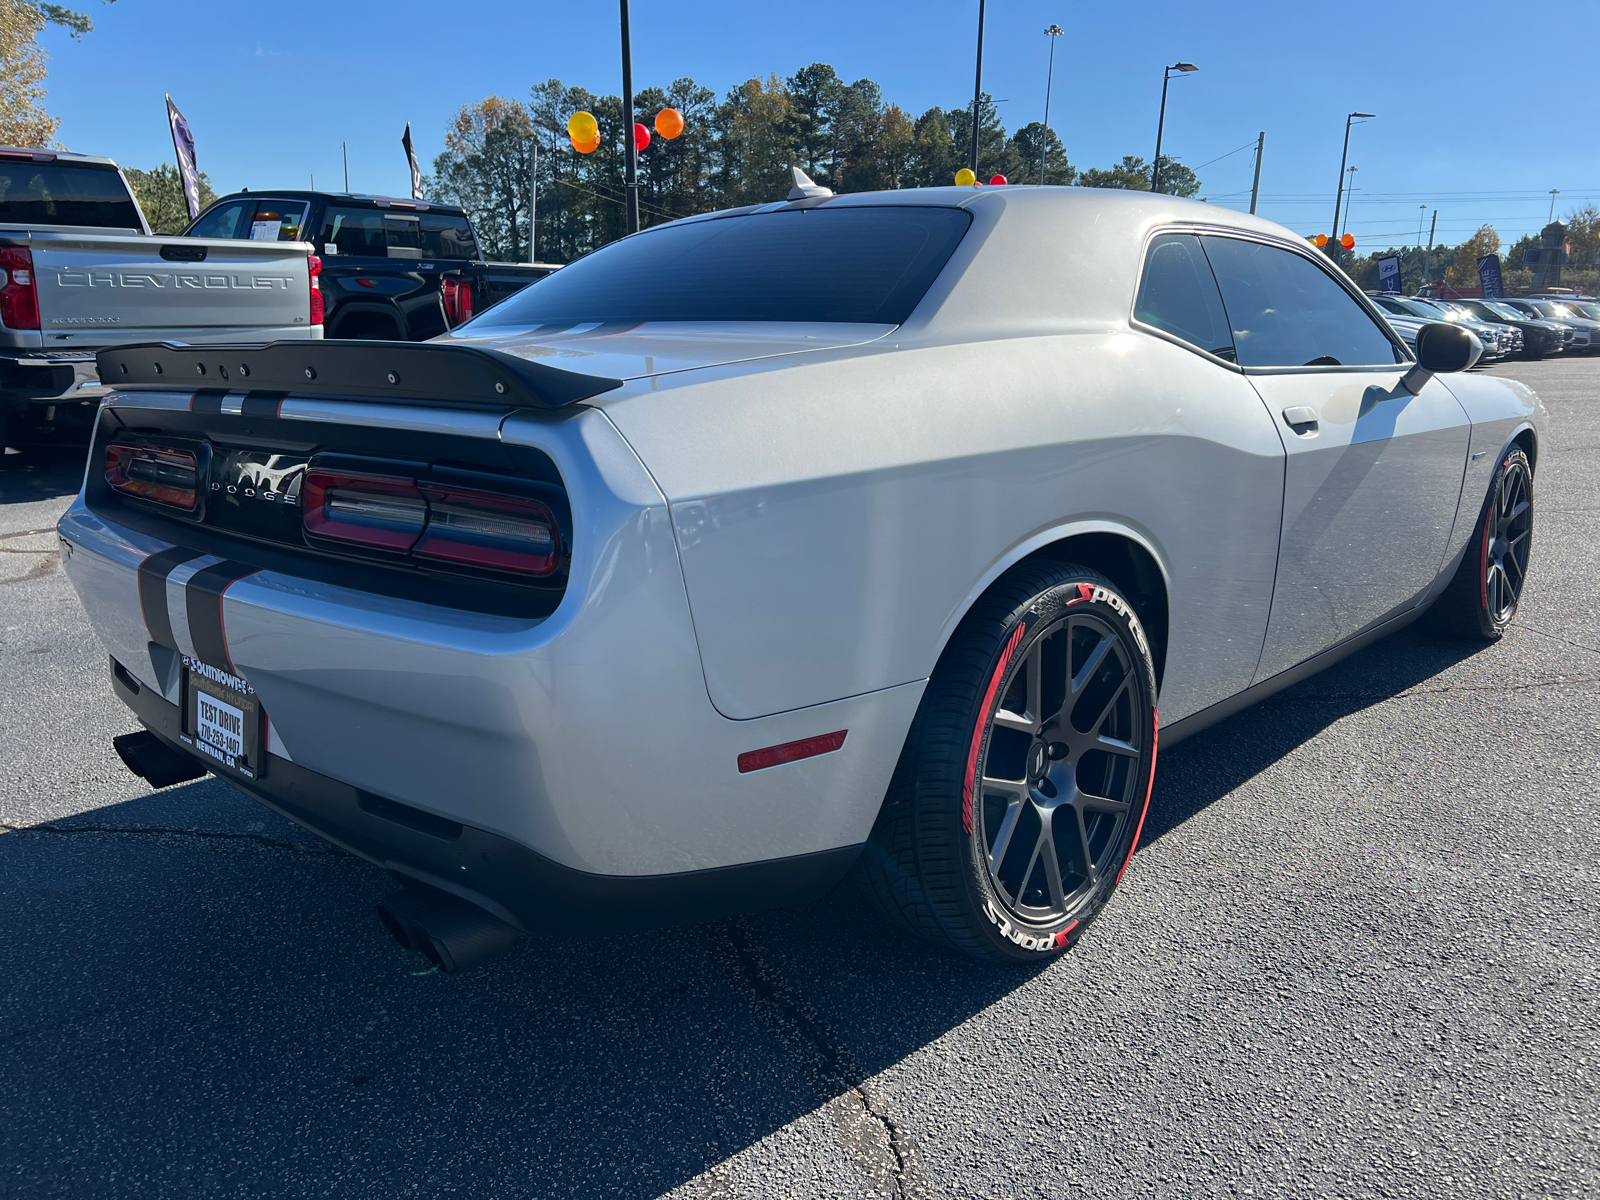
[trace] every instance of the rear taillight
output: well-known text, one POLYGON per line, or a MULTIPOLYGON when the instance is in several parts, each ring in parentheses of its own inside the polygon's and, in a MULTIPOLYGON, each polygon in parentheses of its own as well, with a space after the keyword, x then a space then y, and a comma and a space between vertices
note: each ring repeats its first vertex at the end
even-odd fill
POLYGON ((322 268, 321 257, 313 254, 307 256, 309 287, 309 320, 312 325, 324 324, 325 314, 325 301, 320 285, 320 275, 322 268))
POLYGON ((470 319, 473 314, 473 288, 470 280, 448 277, 441 280, 441 297, 446 318, 449 325, 453 327, 470 319))
POLYGON ((303 524, 310 535, 402 553, 410 549, 421 534, 427 521, 427 503, 411 479, 313 469, 306 474, 302 492, 303 524))
POLYGON ((418 487, 428 501, 428 521, 425 532, 414 548, 415 555, 491 569, 538 576, 551 574, 559 564, 556 523, 548 508, 538 501, 471 490, 453 488, 423 482, 418 487))
POLYGON ((198 507, 200 492, 196 454, 186 451, 155 447, 111 444, 106 449, 105 482, 119 493, 192 512, 198 507))
POLYGON ((41 327, 31 251, 25 248, 0 247, 0 323, 13 330, 37 330, 41 327))
POLYGON ((415 557, 528 576, 546 576, 559 566, 559 534, 550 508, 535 500, 413 479, 315 468, 307 472, 302 492, 303 524, 309 535, 396 553, 411 552, 415 557))

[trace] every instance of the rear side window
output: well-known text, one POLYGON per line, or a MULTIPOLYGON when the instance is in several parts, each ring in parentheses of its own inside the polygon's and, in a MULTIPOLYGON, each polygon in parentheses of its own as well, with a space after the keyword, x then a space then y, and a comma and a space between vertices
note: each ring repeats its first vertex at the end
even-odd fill
POLYGON ((142 225, 135 203, 115 168, 102 164, 56 162, 51 164, 28 162, 0 161, 0 221, 30 224, 47 224, 140 230, 142 225))
POLYGON ((1402 360, 1394 343, 1351 295, 1327 273, 1302 255, 1272 246, 1234 238, 1206 236, 1201 239, 1218 284, 1232 330, 1239 364, 1246 367, 1359 366, 1391 366, 1402 360))
POLYGON ((1196 236, 1170 234, 1157 237, 1151 243, 1134 313, 1136 319, 1223 359, 1233 362, 1235 353, 1231 331, 1210 266, 1196 236))
POLYGON ((240 236, 247 236, 251 240, 280 241, 299 241, 303 239, 306 206, 303 202, 281 201, 267 199, 257 201, 249 220, 248 229, 240 236))
POLYGON ((455 260, 470 260, 479 257, 471 225, 465 216, 445 214, 423 213, 420 218, 421 249, 425 257, 455 260))
POLYGON ((964 210, 930 206, 829 208, 824 206, 669 223, 621 240, 588 255, 496 306, 483 320, 500 326, 585 321, 828 322, 901 323, 910 315, 954 251, 972 221, 964 210))
POLYGON ((249 229, 248 215, 254 212, 254 204, 243 201, 230 201, 216 205, 203 214, 186 232, 185 236, 212 238, 239 238, 247 236, 249 229))
POLYGON ((322 253, 370 257, 388 257, 388 243, 382 212, 376 208, 328 207, 325 211, 322 230, 317 239, 317 243, 322 253))

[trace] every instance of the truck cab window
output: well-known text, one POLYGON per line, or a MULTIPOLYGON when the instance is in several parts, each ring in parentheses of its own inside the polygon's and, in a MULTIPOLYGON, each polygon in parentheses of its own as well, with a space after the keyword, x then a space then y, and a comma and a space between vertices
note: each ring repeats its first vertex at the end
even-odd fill
POLYGON ((257 202, 248 226, 235 236, 248 236, 250 240, 283 241, 302 241, 306 209, 305 203, 264 200, 257 202))
POLYGON ((248 224, 245 219, 247 209, 252 209, 245 201, 232 201, 215 206, 206 212, 190 227, 185 236, 212 238, 232 238, 243 237, 248 231, 248 224))

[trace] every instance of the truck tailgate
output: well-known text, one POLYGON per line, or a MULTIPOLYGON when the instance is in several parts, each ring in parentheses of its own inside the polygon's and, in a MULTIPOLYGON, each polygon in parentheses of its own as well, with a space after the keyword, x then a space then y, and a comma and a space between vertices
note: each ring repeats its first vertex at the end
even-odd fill
POLYGON ((29 231, 44 344, 47 348, 152 339, 201 341, 220 336, 232 341, 246 340, 254 330, 278 338, 315 337, 310 321, 309 245, 304 243, 83 234, 29 231))

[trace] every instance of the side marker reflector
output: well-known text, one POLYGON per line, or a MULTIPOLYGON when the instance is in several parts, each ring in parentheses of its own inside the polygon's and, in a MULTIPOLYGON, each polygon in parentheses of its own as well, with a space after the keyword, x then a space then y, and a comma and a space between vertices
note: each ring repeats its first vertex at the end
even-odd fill
POLYGON ((747 773, 803 759, 833 752, 841 748, 847 736, 847 729, 744 753, 738 756, 738 769, 740 773, 747 773))

